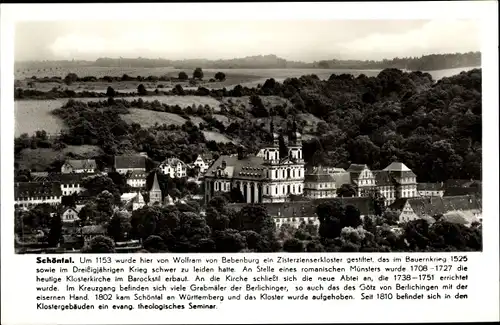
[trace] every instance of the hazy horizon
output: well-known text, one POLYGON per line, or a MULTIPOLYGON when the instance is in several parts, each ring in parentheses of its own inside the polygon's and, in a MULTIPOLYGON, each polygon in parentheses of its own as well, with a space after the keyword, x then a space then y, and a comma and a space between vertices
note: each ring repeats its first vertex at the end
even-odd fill
POLYGON ((391 59, 397 57, 418 57, 431 54, 459 53, 480 51, 479 27, 477 21, 471 20, 343 20, 263 21, 158 21, 154 22, 138 21, 82 21, 20 22, 16 24, 15 35, 15 62, 25 61, 82 60, 93 61, 100 57, 120 58, 118 57, 181 60, 197 59, 222 60, 272 54, 289 61, 309 62, 334 59, 345 60, 374 60, 391 59))

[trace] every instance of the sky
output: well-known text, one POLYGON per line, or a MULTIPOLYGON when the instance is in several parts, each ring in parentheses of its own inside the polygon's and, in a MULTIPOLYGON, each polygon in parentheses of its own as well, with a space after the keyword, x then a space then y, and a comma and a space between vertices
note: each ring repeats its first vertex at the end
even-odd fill
POLYGON ((204 58, 209 59, 228 59, 248 56, 273 54, 289 60, 310 62, 327 59, 343 59, 380 60, 386 58, 417 56, 431 54, 480 51, 480 32, 478 22, 473 20, 361 20, 257 21, 63 21, 17 22, 15 29, 15 61, 36 60, 94 60, 100 57, 108 57, 184 59, 204 58))

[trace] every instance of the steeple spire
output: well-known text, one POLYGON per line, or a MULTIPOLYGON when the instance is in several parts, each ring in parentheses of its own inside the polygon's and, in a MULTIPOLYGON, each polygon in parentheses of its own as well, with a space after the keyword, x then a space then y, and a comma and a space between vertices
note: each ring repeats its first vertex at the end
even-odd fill
POLYGON ((161 191, 157 177, 157 173, 154 174, 154 179, 153 184, 151 190, 152 191, 161 191))

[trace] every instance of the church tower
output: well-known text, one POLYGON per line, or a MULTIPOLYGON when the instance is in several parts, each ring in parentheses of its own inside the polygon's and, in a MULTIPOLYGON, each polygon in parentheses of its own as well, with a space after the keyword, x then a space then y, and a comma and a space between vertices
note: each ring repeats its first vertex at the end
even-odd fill
POLYGON ((157 176, 156 172, 154 175, 154 179, 152 187, 149 193, 149 204, 152 205, 156 203, 156 202, 160 204, 161 204, 162 200, 162 194, 157 177, 157 176))
POLYGON ((297 128, 297 124, 295 119, 294 117, 292 129, 290 131, 288 135, 288 151, 289 149, 288 155, 290 159, 299 162, 303 161, 302 152, 302 137, 300 133, 298 132, 297 128))
POLYGON ((275 134, 273 117, 271 115, 270 129, 271 137, 268 144, 264 149, 264 160, 268 163, 278 162, 279 160, 279 136, 276 132, 275 134))

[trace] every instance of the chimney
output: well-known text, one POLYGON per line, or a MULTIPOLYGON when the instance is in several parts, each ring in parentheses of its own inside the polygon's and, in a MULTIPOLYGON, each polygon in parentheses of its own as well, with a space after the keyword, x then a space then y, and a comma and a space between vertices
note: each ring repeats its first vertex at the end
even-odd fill
POLYGON ((238 156, 238 160, 242 160, 244 156, 243 152, 243 148, 242 147, 238 147, 237 152, 238 156))
POLYGON ((221 168, 222 166, 222 170, 223 168, 225 171, 226 167, 226 162, 224 159, 222 162, 221 168))

